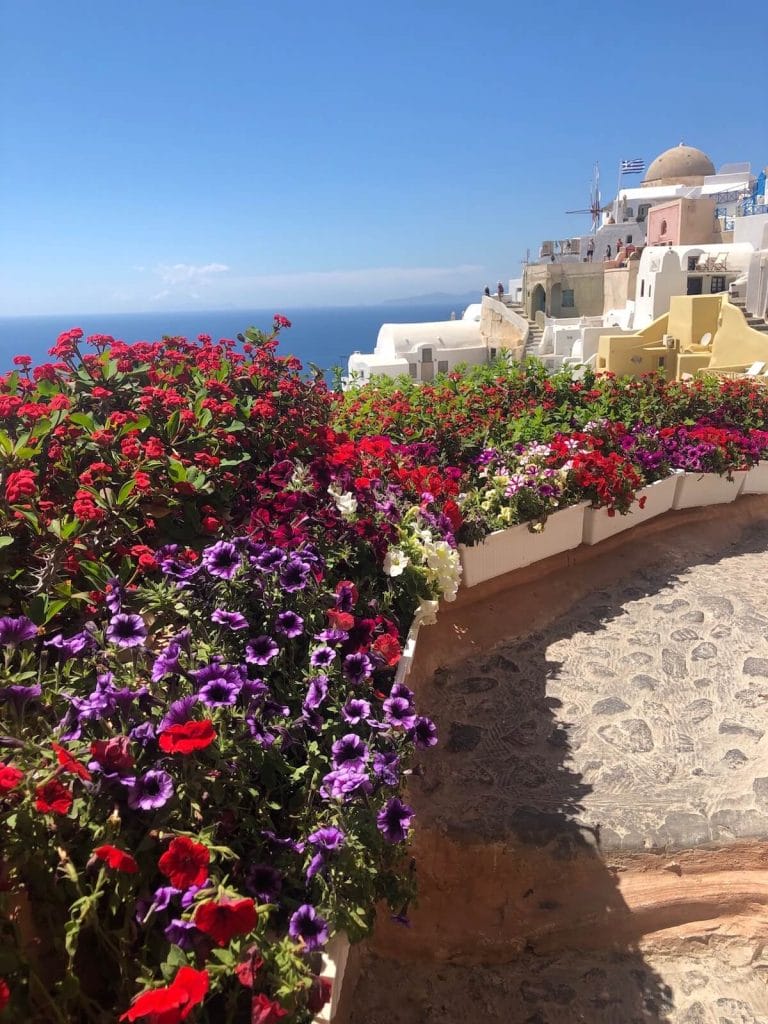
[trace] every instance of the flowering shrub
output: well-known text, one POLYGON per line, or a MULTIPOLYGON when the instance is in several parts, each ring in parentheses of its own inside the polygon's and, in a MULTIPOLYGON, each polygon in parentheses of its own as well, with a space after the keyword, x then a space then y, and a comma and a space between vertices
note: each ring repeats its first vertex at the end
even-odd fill
POLYGON ((394 677, 406 631, 415 613, 428 622, 440 598, 453 599, 458 586, 459 470, 436 469, 427 445, 398 445, 379 435, 352 440, 332 427, 333 400, 322 381, 302 379, 298 362, 276 356, 275 340, 250 331, 240 353, 233 342, 183 341, 129 346, 103 338, 91 339, 97 352, 80 358, 77 330, 58 339, 55 363, 32 369, 29 362, 0 380, 0 513, 6 614, 0 617, 0 750, 2 984, 0 994, 20 1021, 185 1020, 307 1020, 330 996, 316 957, 334 930, 363 935, 381 898, 400 913, 412 896, 411 874, 402 855, 413 813, 401 797, 401 780, 414 750, 436 743, 435 727, 414 709, 413 694, 394 677))

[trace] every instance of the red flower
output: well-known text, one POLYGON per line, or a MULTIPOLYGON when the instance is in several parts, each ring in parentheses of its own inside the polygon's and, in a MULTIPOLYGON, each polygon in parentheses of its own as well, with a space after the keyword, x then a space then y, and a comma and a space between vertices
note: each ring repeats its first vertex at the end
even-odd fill
POLYGON ((287 1011, 278 1003, 269 999, 265 994, 260 993, 252 998, 251 1020, 251 1024, 277 1024, 283 1018, 287 1016, 287 1011))
POLYGON ((256 927, 257 913, 253 899, 244 898, 237 900, 208 901, 199 905, 194 916, 194 924, 199 930, 208 935, 220 946, 226 946, 236 935, 247 935, 256 927))
POLYGON ((0 1012, 4 1011, 10 1000, 10 989, 7 983, 4 979, 0 978, 0 1012))
POLYGON ((93 758, 104 771, 119 774, 127 774, 134 765, 134 759, 130 750, 130 740, 124 736, 118 736, 105 740, 96 740, 91 743, 91 754, 93 758))
POLYGON ((246 951, 248 959, 238 964, 235 968, 235 974, 242 985, 248 988, 253 988, 255 981, 255 977, 263 965, 264 961, 259 955, 258 947, 252 946, 246 951))
POLYGON ((378 637, 372 646, 373 650, 383 657, 388 666, 395 666, 399 661, 402 653, 398 640, 390 634, 385 634, 378 637))
POLYGON ((217 737, 213 724, 208 718, 201 721, 191 721, 181 724, 175 724, 170 726, 160 734, 159 741, 160 748, 165 752, 185 754, 208 747, 217 737))
POLYGON ((187 1018, 195 1006, 202 1002, 209 988, 209 978, 206 971, 199 971, 183 965, 170 985, 141 993, 134 1001, 130 1009, 120 1016, 120 1020, 134 1021, 143 1017, 151 1017, 151 1024, 177 1024, 187 1018))
POLYGON ((193 886, 198 886, 203 884, 207 878, 210 855, 208 848, 184 836, 173 838, 166 852, 160 857, 158 864, 160 870, 170 881, 176 889, 186 890, 193 886))
POLYGON ((37 483, 35 477, 35 473, 31 470, 23 469, 12 473, 7 477, 5 491, 6 500, 11 504, 17 504, 25 498, 34 495, 37 489, 37 483))
POLYGON ((102 845, 94 850, 94 855, 100 860, 104 861, 109 867, 121 872, 133 874, 138 872, 138 865, 135 859, 128 853, 110 845, 102 845))
POLYGON ((73 802, 72 793, 56 778, 44 784, 37 786, 35 791, 36 799, 35 808, 42 813, 53 813, 65 815, 69 812, 73 802))
POLYGON ((63 769, 64 773, 73 774, 86 781, 91 781, 91 775, 85 767, 79 762, 64 748, 56 742, 52 742, 52 747, 57 756, 58 763, 63 769))
POLYGON ((326 613, 332 628, 347 630, 351 629, 354 625, 355 621, 354 616, 346 612, 342 612, 331 609, 326 613))
POLYGON ((13 357, 13 361, 14 365, 24 367, 28 367, 32 362, 32 357, 28 355, 18 355, 13 357))
POLYGON ((4 792, 8 792, 16 787, 23 777, 23 772, 11 765, 4 764, 0 766, 0 793, 4 792))
POLYGON ((332 991, 332 982, 327 978, 317 976, 313 978, 308 997, 308 1009, 314 1014, 319 1013, 322 1009, 331 999, 332 991))

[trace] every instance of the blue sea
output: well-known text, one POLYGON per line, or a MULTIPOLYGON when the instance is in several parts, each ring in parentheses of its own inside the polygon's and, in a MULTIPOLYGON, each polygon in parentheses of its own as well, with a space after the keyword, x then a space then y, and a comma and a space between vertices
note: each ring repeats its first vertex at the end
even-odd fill
POLYGON ((0 373, 11 368, 13 355, 24 354, 32 356, 34 363, 49 361, 47 352, 61 332, 79 326, 87 334, 108 334, 127 343, 158 340, 164 335, 180 335, 193 339, 200 334, 209 334, 215 339, 234 338, 251 325, 267 331, 271 328, 273 313, 278 311, 292 322, 292 327, 280 333, 280 353, 295 355, 307 366, 311 362, 327 370, 339 365, 346 372, 348 358, 353 351, 373 351, 380 326, 384 323, 403 323, 448 320, 453 312, 460 318, 464 307, 460 302, 452 306, 450 299, 440 303, 364 306, 231 311, 166 312, 0 317, 0 373))

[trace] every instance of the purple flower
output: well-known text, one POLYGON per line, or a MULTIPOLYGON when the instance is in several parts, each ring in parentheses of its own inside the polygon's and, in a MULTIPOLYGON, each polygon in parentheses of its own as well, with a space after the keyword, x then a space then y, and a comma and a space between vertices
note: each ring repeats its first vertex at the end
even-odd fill
POLYGON ((198 893, 207 889, 209 885, 209 881, 207 878, 206 881, 200 884, 191 886, 183 892, 181 899, 181 904, 183 909, 187 909, 193 904, 198 893))
POLYGON ((26 616, 21 616, 17 618, 7 617, 0 617, 0 646, 17 646, 23 642, 38 636, 38 630, 34 623, 26 616))
POLYGON ((342 769, 332 771, 324 777, 320 790, 321 795, 326 799, 340 799, 345 802, 359 792, 363 794, 370 794, 373 788, 366 772, 345 765, 342 769))
POLYGON ((106 633, 108 641, 123 648, 129 648, 143 645, 147 635, 147 630, 143 620, 140 616, 133 614, 127 614, 119 613, 110 620, 106 633))
POLYGON ((188 951, 194 949, 196 934, 199 934, 197 929, 193 922, 180 919, 173 919, 164 930, 164 934, 169 943, 177 946, 183 950, 188 951))
POLYGON ((304 619, 293 611, 287 610, 278 614, 275 626, 275 631, 289 638, 294 638, 302 634, 304 625, 304 619))
POLYGON ((199 698, 197 695, 188 695, 173 702, 170 706, 168 711, 159 724, 159 729, 161 733, 172 725, 183 724, 189 721, 192 715, 199 698))
POLYGON ((165 649, 158 655, 153 664, 151 675, 152 681, 157 682, 166 675, 180 673, 179 657, 181 652, 181 647, 179 643, 175 641, 171 641, 165 649))
POLYGON ((268 864, 254 864, 248 868, 246 876, 246 887, 251 894, 255 896, 260 903, 276 903, 282 888, 282 876, 280 872, 268 864))
POLYGON ((289 925, 289 933, 292 938, 302 942, 306 951, 310 952, 322 947, 328 941, 328 928, 326 922, 310 904, 304 904, 291 917, 289 925))
POLYGON ((128 805, 135 810, 147 810, 156 809, 164 806, 174 793, 173 780, 168 773, 158 770, 149 770, 143 776, 139 777, 129 791, 128 798, 128 805))
POLYGON ((377 828, 381 831, 388 842, 393 843, 405 841, 414 813, 413 809, 400 801, 397 797, 393 797, 377 815, 377 828))
POLYGON ((171 899, 181 895, 181 890, 171 886, 164 886, 158 888, 155 892, 152 907, 156 912, 160 912, 166 910, 170 903, 171 899))
POLYGON ((66 640, 61 633, 57 634, 49 640, 45 641, 45 645, 57 649, 64 660, 77 656, 93 649, 97 646, 93 637, 88 631, 82 630, 66 640))
POLYGON ((371 706, 369 702, 363 699, 350 698, 342 710, 342 717, 349 723, 355 725, 367 719, 371 716, 371 706))
POLYGON ((399 759, 397 755, 393 753, 374 753, 373 768, 374 774, 381 780, 382 784, 390 786, 397 786, 399 782, 399 759))
POLYGON ((371 661, 366 654, 359 652, 358 653, 350 654, 345 657, 343 669, 345 675, 353 684, 358 684, 371 675, 373 668, 371 661))
POLYGON ((326 867, 326 859, 325 854, 322 850, 315 853, 312 857, 306 871, 306 880, 309 881, 326 867))
POLYGON ((175 581, 176 585, 180 588, 187 586, 190 579, 196 575, 199 570, 198 567, 189 565, 169 556, 159 560, 160 567, 162 572, 171 579, 175 581))
POLYGON ((129 735, 132 739, 145 746, 152 742, 156 737, 154 726, 151 722, 145 722, 131 730, 129 735))
POLYGON ((279 547, 272 547, 255 556, 254 561, 255 566, 263 571, 273 571, 280 567, 285 562, 286 558, 285 554, 279 547))
POLYGON ((294 557, 289 560, 282 569, 279 577, 280 583, 284 591, 288 593, 292 593, 303 589, 306 585, 311 569, 310 564, 294 557))
POLYGON ((202 563, 210 574, 219 578, 230 580, 234 577, 241 565, 241 556, 236 546, 229 542, 221 541, 203 550, 202 563))
POLYGON ((312 651, 310 658, 310 662, 313 667, 327 668, 336 657, 336 652, 331 648, 327 646, 323 646, 312 651))
POLYGON ((28 686, 17 684, 0 688, 0 702, 7 701, 13 706, 16 713, 20 715, 24 707, 30 700, 35 700, 41 696, 42 689, 40 684, 35 684, 28 686))
POLYGON ((280 649, 274 639, 267 635, 262 635, 250 640, 246 646, 245 660, 250 663, 261 665, 266 665, 280 653, 280 649))
POLYGON ((386 721, 395 728, 413 729, 416 719, 412 705, 405 699, 401 697, 391 697, 383 702, 383 707, 386 721))
POLYGON ((241 613, 229 611, 218 607, 211 615, 211 620, 217 624, 225 626, 234 631, 245 629, 248 627, 248 621, 241 613))
POLYGON ((326 643, 340 643, 347 640, 349 636, 348 632, 344 630, 333 628, 327 628, 322 631, 314 635, 314 639, 322 641, 326 643))
POLYGON ((328 679, 324 674, 310 679, 306 697, 304 701, 304 708, 311 710, 315 710, 320 706, 327 696, 328 690, 328 679))
POLYGON ((395 683, 391 688, 390 693, 390 697, 395 698, 401 698, 407 700, 408 702, 412 702, 415 694, 404 683, 395 683))
POLYGON ((342 582, 337 586, 335 601, 335 605, 338 610, 347 613, 351 613, 355 603, 355 590, 354 585, 348 582, 342 582))
POLYGON ((436 726, 432 720, 424 716, 416 716, 412 732, 415 744, 417 748, 425 749, 436 745, 438 741, 438 735, 436 726))
POLYGON ((221 664, 218 660, 214 660, 211 664, 189 673, 199 684, 199 696, 201 701, 209 707, 229 706, 234 705, 243 685, 245 674, 241 667, 221 664))
POLYGON ((112 577, 106 583, 104 588, 105 600, 105 604, 110 613, 114 615, 120 612, 125 593, 120 581, 117 577, 112 577))
POLYGON ((332 744, 333 763, 336 770, 345 766, 362 772, 369 757, 368 747, 361 738, 351 732, 332 744))
POLYGON ((308 841, 315 846, 327 852, 336 852, 343 846, 346 840, 345 833, 340 829, 334 826, 325 826, 318 829, 308 836, 308 841))

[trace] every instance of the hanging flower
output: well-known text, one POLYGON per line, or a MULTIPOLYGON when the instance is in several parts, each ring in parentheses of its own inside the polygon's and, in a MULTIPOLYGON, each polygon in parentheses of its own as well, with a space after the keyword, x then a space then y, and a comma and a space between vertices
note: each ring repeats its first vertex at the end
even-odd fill
POLYGON ((72 806, 73 802, 73 795, 57 778, 35 788, 35 808, 42 813, 51 813, 66 815, 72 806))
POLYGON ((248 934, 254 930, 257 922, 257 914, 254 900, 247 898, 236 900, 207 901, 198 905, 194 917, 194 924, 199 930, 208 935, 221 947, 226 946, 235 936, 248 934))
POLYGON ((163 853, 158 862, 159 869, 170 881, 172 886, 183 891, 195 886, 201 886, 207 879, 210 860, 210 853, 207 847, 185 836, 180 836, 172 839, 167 850, 163 853))
POLYGON ((202 1002, 209 989, 209 977, 206 971, 198 971, 188 966, 182 966, 170 985, 141 993, 134 1001, 129 1010, 121 1015, 120 1020, 136 1021, 144 1017, 150 1017, 152 1024, 174 1024, 187 1019, 194 1008, 202 1002))
POLYGON ((132 855, 111 845, 102 845, 94 850, 94 856, 105 863, 112 869, 125 873, 133 874, 137 873, 139 869, 136 861, 132 855))

